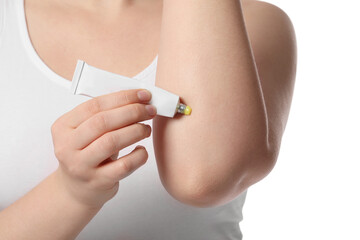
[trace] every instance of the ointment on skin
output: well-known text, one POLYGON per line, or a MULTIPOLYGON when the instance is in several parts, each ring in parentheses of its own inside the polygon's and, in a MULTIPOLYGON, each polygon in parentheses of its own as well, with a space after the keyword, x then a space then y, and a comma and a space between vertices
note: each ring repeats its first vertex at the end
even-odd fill
POLYGON ((72 94, 78 94, 90 97, 95 97, 122 90, 137 89, 145 89, 151 92, 152 97, 149 103, 155 106, 157 110, 157 115, 173 118, 177 112, 186 115, 190 115, 192 110, 190 107, 180 103, 180 97, 170 92, 140 80, 123 76, 113 73, 91 66, 82 60, 78 60, 72 81, 71 90, 72 94))

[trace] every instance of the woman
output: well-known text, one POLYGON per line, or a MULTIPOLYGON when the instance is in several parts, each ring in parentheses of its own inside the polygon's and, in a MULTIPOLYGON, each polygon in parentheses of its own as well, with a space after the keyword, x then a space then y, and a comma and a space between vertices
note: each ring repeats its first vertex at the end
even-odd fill
POLYGON ((191 239, 242 239, 239 227, 247 188, 265 177, 275 165, 290 108, 294 84, 296 64, 296 48, 293 27, 286 14, 273 5, 258 1, 172 0, 0 0, 0 107, 1 111, 0 186, 0 239, 191 239), (70 94, 71 79, 78 59, 105 70, 151 83, 176 94, 194 110, 191 115, 172 118, 156 116, 156 110, 148 103, 152 94, 135 90, 121 91, 91 99, 70 94), (118 160, 112 161, 109 157, 122 150, 118 160), (134 150, 135 144, 143 146, 134 150))

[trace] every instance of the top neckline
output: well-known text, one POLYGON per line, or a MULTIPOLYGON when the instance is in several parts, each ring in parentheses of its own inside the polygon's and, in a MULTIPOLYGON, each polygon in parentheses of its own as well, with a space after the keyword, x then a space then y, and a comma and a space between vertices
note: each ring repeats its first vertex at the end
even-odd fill
MULTIPOLYGON (((18 0, 16 5, 18 6, 16 10, 18 19, 20 35, 25 48, 28 55, 32 61, 38 68, 42 72, 50 79, 56 83, 66 88, 70 89, 72 82, 56 73, 48 66, 44 62, 37 53, 33 45, 32 45, 27 26, 26 17, 24 6, 24 0, 18 0)), ((136 75, 132 77, 124 76, 125 75, 120 75, 128 78, 132 78, 141 79, 145 78, 148 74, 154 70, 157 62, 158 54, 157 54, 150 64, 136 75)))

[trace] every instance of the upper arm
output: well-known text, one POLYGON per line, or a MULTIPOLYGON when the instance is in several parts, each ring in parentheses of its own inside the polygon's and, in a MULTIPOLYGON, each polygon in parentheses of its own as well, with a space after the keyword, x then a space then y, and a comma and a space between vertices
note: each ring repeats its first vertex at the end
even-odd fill
POLYGON ((246 27, 252 48, 263 93, 268 121, 269 135, 269 143, 273 152, 275 160, 279 151, 281 140, 287 121, 289 113, 294 89, 297 57, 295 33, 292 23, 286 13, 279 8, 271 4, 258 1, 249 1, 243 3, 243 10, 246 27))

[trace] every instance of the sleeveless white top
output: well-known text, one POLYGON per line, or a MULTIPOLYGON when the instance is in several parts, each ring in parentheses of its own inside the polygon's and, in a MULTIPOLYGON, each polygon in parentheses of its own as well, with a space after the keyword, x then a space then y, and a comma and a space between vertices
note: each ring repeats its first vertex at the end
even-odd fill
MULTIPOLYGON (((91 98, 80 95, 71 95, 70 90, 71 82, 52 71, 40 58, 33 47, 28 34, 23 0, 0 0, 0 211, 21 197, 33 188, 57 168, 58 162, 54 154, 50 127, 55 120, 81 103, 91 98)), ((119 190, 116 196, 105 204, 100 211, 81 232, 77 239, 82 240, 223 240, 238 240, 242 239, 239 223, 242 219, 242 208, 245 200, 246 192, 240 195, 232 201, 224 205, 210 208, 198 208, 186 205, 171 197, 162 185, 158 173, 153 147, 152 136, 122 150, 119 156, 127 154, 138 144, 145 146, 149 155, 147 163, 125 179, 121 180, 119 190)), ((151 64, 133 78, 155 84, 157 56, 151 64)), ((152 119, 143 122, 152 125, 152 119)))

